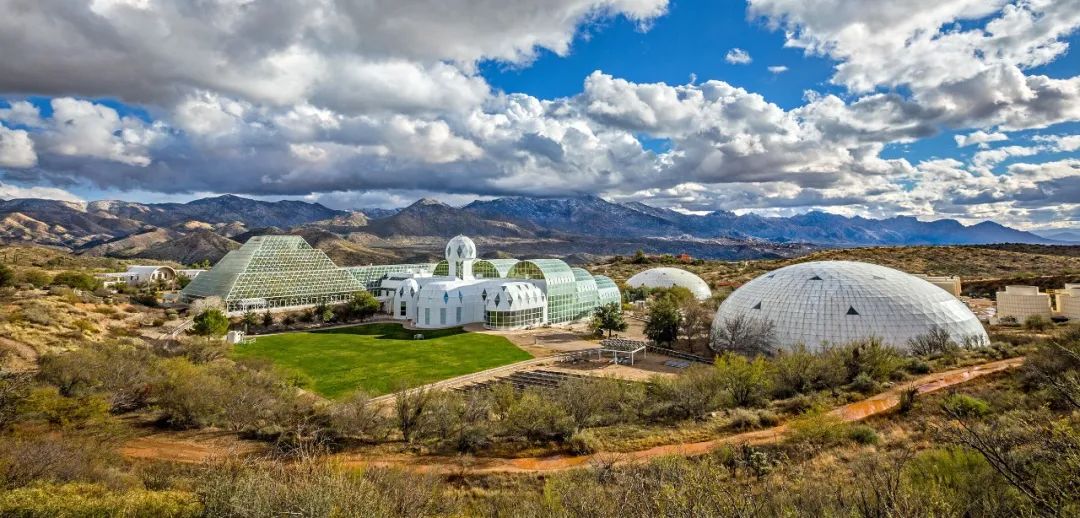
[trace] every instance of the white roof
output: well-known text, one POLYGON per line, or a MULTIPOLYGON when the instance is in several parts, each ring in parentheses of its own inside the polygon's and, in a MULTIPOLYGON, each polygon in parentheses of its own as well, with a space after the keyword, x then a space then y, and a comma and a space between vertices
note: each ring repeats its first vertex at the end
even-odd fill
POLYGON ((989 344, 986 333, 976 316, 962 302, 943 290, 922 279, 894 269, 866 263, 846 261, 820 261, 788 266, 760 276, 742 286, 728 297, 719 308, 714 321, 714 328, 726 319, 742 314, 774 322, 779 347, 789 347, 801 343, 815 349, 824 342, 840 344, 874 336, 893 346, 905 348, 910 338, 925 334, 935 327, 945 328, 958 342, 972 336, 989 344))
POLYGON ((489 311, 497 310, 505 311, 541 308, 547 303, 543 291, 534 284, 525 282, 502 283, 499 290, 493 290, 486 296, 485 309, 489 311))
POLYGON ((450 240, 446 245, 445 254, 447 260, 451 262, 459 260, 472 260, 477 258, 477 251, 475 243, 469 237, 462 235, 458 235, 450 240))
POLYGON ((707 283, 698 276, 686 270, 670 267, 659 267, 643 271, 633 276, 626 282, 629 287, 668 288, 675 286, 680 286, 689 289, 694 296, 700 300, 708 299, 711 295, 711 291, 707 283))

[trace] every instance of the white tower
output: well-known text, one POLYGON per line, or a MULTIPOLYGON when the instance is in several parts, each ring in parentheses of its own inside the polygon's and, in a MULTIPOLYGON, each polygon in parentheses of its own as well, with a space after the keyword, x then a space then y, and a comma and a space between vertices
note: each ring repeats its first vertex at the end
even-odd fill
POLYGON ((473 272, 473 264, 477 256, 475 243, 470 238, 463 235, 458 235, 450 240, 446 247, 445 253, 449 268, 449 276, 456 277, 465 280, 470 280, 474 279, 473 272))

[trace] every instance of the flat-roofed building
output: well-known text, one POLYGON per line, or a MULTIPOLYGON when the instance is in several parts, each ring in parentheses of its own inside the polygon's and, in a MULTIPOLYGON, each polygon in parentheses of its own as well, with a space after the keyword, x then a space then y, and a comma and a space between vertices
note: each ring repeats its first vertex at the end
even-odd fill
POLYGON ((1028 318, 1036 315, 1048 318, 1052 317, 1051 296, 1047 293, 1041 292, 1037 286, 1009 285, 1003 290, 996 293, 996 318, 1001 319, 1012 318, 1021 323, 1028 318))
POLYGON ((1059 315, 1074 320, 1080 320, 1080 283, 1068 283, 1056 295, 1057 310, 1059 315))
POLYGON ((959 297, 961 292, 961 279, 957 276, 935 276, 924 274, 915 274, 914 276, 924 280, 938 287, 943 289, 956 297, 959 297))
POLYGON ((97 278, 102 279, 104 285, 109 286, 121 283, 136 286, 143 285, 158 281, 165 282, 169 282, 175 280, 177 273, 172 267, 167 266, 145 265, 131 265, 126 272, 112 272, 95 275, 97 278))

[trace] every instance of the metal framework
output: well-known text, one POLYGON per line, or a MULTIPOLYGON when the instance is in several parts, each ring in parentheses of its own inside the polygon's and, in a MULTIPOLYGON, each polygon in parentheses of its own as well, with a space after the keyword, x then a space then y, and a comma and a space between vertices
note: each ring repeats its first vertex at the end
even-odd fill
POLYGON ((356 266, 342 268, 364 285, 367 290, 374 290, 380 286, 380 281, 384 279, 387 275, 393 273, 416 272, 424 271, 431 272, 437 268, 435 263, 416 263, 412 264, 401 264, 356 266))
POLYGON ((517 279, 528 279, 543 280, 545 284, 548 304, 548 323, 562 323, 576 320, 576 278, 574 273, 564 261, 556 259, 534 259, 517 262, 509 271, 506 277, 517 279))
POLYGON ((258 236, 251 239, 239 249, 230 252, 209 271, 197 277, 181 292, 186 299, 217 296, 225 302, 227 311, 242 311, 253 306, 269 309, 284 307, 346 302, 355 292, 365 290, 364 285, 353 276, 333 263, 321 250, 313 249, 301 236, 258 236))
POLYGON ((622 300, 621 293, 618 287, 614 281, 608 277, 603 275, 594 275, 593 277, 597 285, 598 301, 598 305, 621 304, 622 300))

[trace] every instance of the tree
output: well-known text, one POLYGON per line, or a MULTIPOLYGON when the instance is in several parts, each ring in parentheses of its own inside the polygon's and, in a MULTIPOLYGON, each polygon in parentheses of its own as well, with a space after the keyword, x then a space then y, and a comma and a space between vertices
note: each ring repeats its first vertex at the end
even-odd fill
POLYGON ((955 350, 958 346, 951 336, 948 330, 940 326, 933 326, 927 333, 913 337, 908 342, 909 351, 913 354, 920 356, 926 356, 941 353, 946 353, 955 350))
POLYGON ((13 272, 7 265, 0 263, 0 287, 11 286, 14 282, 14 276, 13 272))
POLYGON ((223 312, 217 309, 207 309, 194 318, 193 332, 198 336, 219 337, 227 333, 229 325, 229 321, 223 312))
POLYGON ((251 326, 257 325, 258 321, 258 317, 253 311, 248 310, 243 313, 241 318, 241 322, 244 326, 245 334, 251 326))
POLYGON ((273 316, 269 310, 266 310, 262 316, 262 325, 265 327, 269 327, 274 324, 274 320, 273 316))
POLYGON ((623 316, 622 310, 618 302, 597 307, 594 313, 592 324, 593 328, 600 331, 607 331, 608 337, 610 337, 613 331, 624 331, 629 327, 623 316))
POLYGON ((724 318, 713 330, 710 345, 713 350, 719 353, 728 352, 735 352, 746 355, 771 354, 775 345, 775 324, 771 321, 754 317, 746 314, 740 314, 724 318))
POLYGON ((184 289, 189 283, 190 285, 191 279, 186 275, 182 274, 178 274, 175 280, 176 287, 179 289, 184 289))
POLYGON ((376 297, 367 290, 355 292, 348 304, 349 313, 354 317, 364 320, 376 314, 381 309, 381 304, 376 297))
POLYGON ((648 338, 659 344, 670 344, 677 338, 679 326, 681 320, 678 307, 673 298, 662 296, 653 300, 649 305, 645 328, 645 333, 648 338))
POLYGON ((1044 332, 1052 326, 1052 322, 1040 315, 1031 315, 1024 320, 1023 325, 1026 330, 1038 332, 1044 332))
POLYGON ((635 252, 633 257, 631 261, 634 264, 644 264, 648 262, 648 257, 644 253, 642 249, 637 249, 635 252))
POLYGON ((695 348, 695 344, 701 337, 707 337, 711 326, 712 315, 712 311, 701 302, 692 297, 681 306, 681 320, 679 328, 680 333, 685 337, 690 352, 694 352, 695 348))

